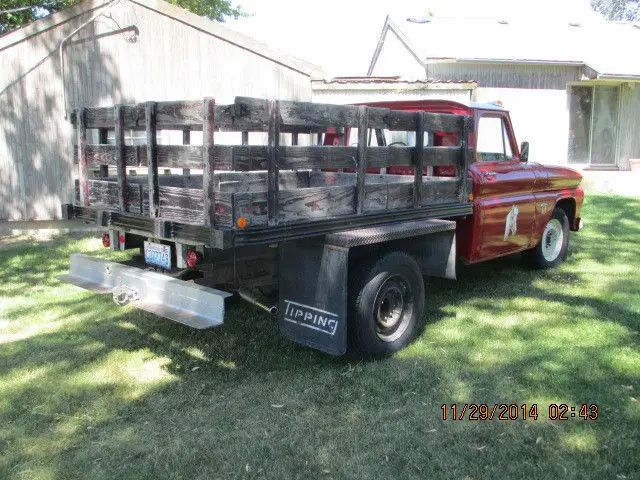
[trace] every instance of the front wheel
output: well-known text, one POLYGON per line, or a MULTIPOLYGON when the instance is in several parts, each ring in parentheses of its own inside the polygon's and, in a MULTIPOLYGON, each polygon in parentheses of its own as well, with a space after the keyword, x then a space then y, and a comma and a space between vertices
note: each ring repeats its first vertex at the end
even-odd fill
POLYGON ((353 285, 349 323, 349 335, 352 351, 362 358, 379 359, 391 355, 411 342, 420 331, 424 323, 424 283, 420 267, 412 257, 400 252, 394 252, 386 255, 372 265, 363 265, 353 271, 353 285))
POLYGON ((555 208, 550 219, 545 226, 541 239, 537 246, 530 250, 524 252, 525 259, 534 267, 544 269, 555 267, 566 258, 569 240, 569 222, 566 214, 564 210, 560 208, 555 208))

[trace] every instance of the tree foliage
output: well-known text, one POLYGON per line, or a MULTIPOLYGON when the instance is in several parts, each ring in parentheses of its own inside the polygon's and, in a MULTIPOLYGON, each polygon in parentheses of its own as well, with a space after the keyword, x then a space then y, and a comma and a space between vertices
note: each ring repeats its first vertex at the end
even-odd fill
POLYGON ((591 0, 592 7, 606 18, 610 20, 635 21, 640 20, 640 0, 591 0))
MULTIPOLYGON (((0 14, 0 35, 8 31, 33 21, 38 18, 76 4, 82 0, 0 0, 0 12, 5 12, 0 14)), ((168 0, 169 2, 212 20, 223 22, 225 18, 232 17, 236 18, 247 15, 240 6, 233 6, 230 0, 168 0)))

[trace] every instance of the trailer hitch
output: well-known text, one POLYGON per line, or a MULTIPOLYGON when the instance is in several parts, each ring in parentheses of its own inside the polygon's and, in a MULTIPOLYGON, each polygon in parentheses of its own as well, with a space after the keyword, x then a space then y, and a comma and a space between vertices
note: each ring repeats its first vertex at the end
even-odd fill
POLYGON ((113 296, 113 300, 116 304, 120 306, 124 306, 129 303, 134 302, 140 299, 139 293, 137 289, 130 287, 126 285, 121 285, 114 288, 112 292, 113 296))

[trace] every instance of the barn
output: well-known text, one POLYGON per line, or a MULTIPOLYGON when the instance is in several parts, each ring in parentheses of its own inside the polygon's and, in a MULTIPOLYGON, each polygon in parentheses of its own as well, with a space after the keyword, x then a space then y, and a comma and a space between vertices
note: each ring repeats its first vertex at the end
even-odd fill
POLYGON ((368 73, 373 78, 396 75, 405 80, 420 80, 434 82, 476 81, 475 100, 481 102, 501 101, 510 112, 520 139, 531 142, 530 159, 542 163, 567 164, 605 177, 606 171, 619 172, 624 177, 640 156, 640 58, 635 52, 640 42, 640 24, 591 20, 583 23, 550 18, 544 20, 521 18, 425 18, 394 19, 387 16, 378 44, 370 46, 373 54, 368 73))
MULTIPOLYGON (((0 220, 55 219, 62 216, 61 205, 72 201, 74 172, 72 127, 69 120, 72 111, 83 106, 109 106, 114 104, 213 97, 217 103, 231 103, 236 95, 297 100, 311 100, 311 79, 322 76, 319 68, 304 61, 273 50, 255 40, 161 0, 87 0, 75 6, 43 18, 0 37, 0 220)), ((135 131, 126 136, 128 142, 136 142, 135 131)), ((104 136, 104 143, 110 140, 109 132, 92 133, 104 136)))

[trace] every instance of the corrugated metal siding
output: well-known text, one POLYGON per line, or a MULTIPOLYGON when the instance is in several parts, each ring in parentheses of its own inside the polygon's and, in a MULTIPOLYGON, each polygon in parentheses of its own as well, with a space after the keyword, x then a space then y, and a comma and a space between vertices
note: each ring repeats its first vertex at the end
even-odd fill
POLYGON ((566 89, 567 83, 580 80, 581 76, 581 67, 552 65, 500 64, 446 63, 440 64, 429 64, 427 68, 428 78, 438 81, 474 80, 478 83, 478 87, 495 88, 544 89, 566 89))
MULTIPOLYGON (((311 84, 307 76, 139 5, 124 2, 110 10, 110 18, 103 17, 76 35, 65 50, 68 103, 73 107, 85 105, 106 105, 157 100, 196 99, 211 95, 220 103, 232 102, 236 95, 307 100, 311 99, 311 84), (131 26, 137 27, 139 34, 134 38, 130 32, 115 34, 109 32, 131 26)), ((60 217, 60 204, 70 202, 72 197, 71 126, 64 120, 60 64, 55 51, 63 37, 93 15, 89 13, 66 24, 40 34, 0 52, 0 139, 0 219, 44 219, 60 217)))
POLYGON ((640 114, 640 85, 636 84, 623 84, 621 88, 621 97, 620 128, 618 162, 618 167, 622 169, 629 169, 629 159, 640 158, 640 114))

